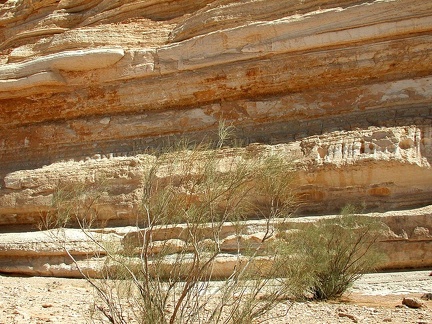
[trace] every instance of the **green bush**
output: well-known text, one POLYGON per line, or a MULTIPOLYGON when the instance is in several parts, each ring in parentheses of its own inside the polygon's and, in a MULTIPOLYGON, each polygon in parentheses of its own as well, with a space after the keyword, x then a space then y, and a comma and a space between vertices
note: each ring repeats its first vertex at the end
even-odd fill
MULTIPOLYGON (((249 323, 265 314, 278 303, 281 296, 285 296, 286 286, 268 284, 275 275, 274 254, 263 257, 261 253, 263 247, 273 236, 272 224, 276 218, 287 217, 294 204, 292 189, 293 171, 285 157, 267 153, 251 155, 235 148, 224 148, 222 140, 212 149, 208 146, 193 147, 189 144, 176 147, 174 151, 161 154, 147 170, 142 190, 142 200, 137 222, 142 227, 137 229, 136 241, 122 247, 114 246, 108 242, 99 245, 104 251, 105 265, 98 279, 83 275, 94 287, 99 297, 93 317, 114 323, 127 323, 134 321, 141 323, 249 323), (236 231, 238 244, 235 265, 229 278, 218 278, 214 271, 215 260, 222 255, 221 245, 224 227, 229 222, 236 231), (262 219, 266 225, 265 233, 260 242, 249 248, 246 255, 242 255, 241 238, 245 227, 242 221, 250 218, 262 219), (172 238, 172 231, 176 231, 176 240, 164 240, 161 232, 172 238), (223 280, 214 282, 214 278, 223 280)), ((81 206, 88 194, 83 190, 57 194, 55 207, 59 219, 69 220, 83 217, 82 211, 93 210, 86 205, 81 206), (72 206, 67 209, 60 206, 72 206)), ((229 136, 228 130, 220 137, 224 139, 229 136)), ((64 220, 59 225, 67 224, 64 220)))
POLYGON ((373 271, 379 263, 382 256, 376 249, 376 244, 383 224, 371 217, 351 214, 353 208, 347 207, 340 216, 320 219, 302 229, 295 231, 284 238, 285 244, 279 244, 279 255, 286 278, 286 282, 294 296, 300 298, 307 296, 317 300, 333 299, 339 297, 358 279, 365 273, 373 271))
MULTIPOLYGON (((104 251, 105 264, 98 280, 82 274, 96 290, 99 299, 93 316, 112 323, 128 323, 132 321, 143 323, 249 323, 264 315, 290 293, 296 298, 308 295, 315 299, 326 299, 338 297, 365 272, 372 270, 376 263, 378 254, 374 250, 380 224, 369 218, 353 215, 349 205, 340 217, 323 219, 302 228, 278 234, 274 224, 288 217, 295 204, 295 195, 292 189, 295 177, 290 161, 276 153, 250 151, 224 147, 224 140, 231 135, 231 130, 221 127, 219 131, 221 140, 213 146, 192 146, 186 142, 152 160, 147 167, 142 188, 141 206, 137 218, 136 238, 131 242, 123 241, 123 246, 93 241, 104 251), (224 226, 228 223, 234 228, 237 239, 236 260, 231 276, 215 282, 215 261, 222 255, 221 242, 224 237, 224 226), (265 227, 261 240, 246 247, 241 238, 246 234, 243 220, 262 219, 265 227)), ((84 233, 98 218, 96 205, 101 195, 94 183, 90 188, 79 186, 72 188, 61 187, 53 197, 53 211, 44 219, 46 227, 68 226, 72 221, 81 225, 84 233)))

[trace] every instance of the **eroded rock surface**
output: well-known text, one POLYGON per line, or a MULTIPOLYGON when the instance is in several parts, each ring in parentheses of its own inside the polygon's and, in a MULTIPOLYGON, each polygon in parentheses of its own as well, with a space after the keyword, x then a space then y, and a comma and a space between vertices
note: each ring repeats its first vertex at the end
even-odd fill
MULTIPOLYGON (((348 132, 333 132, 285 144, 271 145, 256 144, 241 148, 221 150, 218 162, 221 166, 234 156, 255 156, 276 154, 290 161, 297 170, 294 187, 300 203, 297 213, 337 212, 348 203, 359 205, 371 210, 392 210, 419 205, 429 205, 432 194, 432 174, 429 161, 430 147, 427 141, 422 141, 422 132, 430 132, 430 128, 420 128, 415 126, 386 128, 371 127, 367 129, 348 132)), ((146 177, 152 165, 161 164, 161 171, 174 160, 149 154, 138 154, 132 157, 120 157, 99 154, 90 159, 54 163, 38 169, 11 172, 4 177, 4 185, 0 192, 0 225, 38 224, 42 213, 50 211, 53 207, 53 195, 60 189, 65 187, 96 186, 101 193, 95 205, 99 219, 119 224, 135 224, 136 215, 139 209, 146 177)), ((167 173, 159 176, 166 177, 167 173)))
MULTIPOLYGON (((380 215, 387 223, 400 222, 381 246, 395 257, 387 267, 413 267, 430 265, 431 256, 425 256, 431 237, 430 211, 414 219, 408 209, 432 205, 432 35, 432 2, 419 0, 363 0, 325 1, 263 0, 151 1, 65 0, 23 1, 0 1, 0 224, 2 232, 34 230, 43 216, 53 211, 53 196, 60 186, 98 185, 102 194, 95 206, 101 225, 129 225, 134 223, 142 193, 143 180, 157 148, 182 136, 197 141, 216 138, 219 121, 236 126, 236 136, 243 144, 242 148, 225 151, 228 156, 239 153, 256 154, 278 152, 286 156, 298 170, 296 193, 301 202, 297 214, 335 213, 348 203, 362 205, 369 211, 397 213, 380 215)), ((44 270, 44 264, 63 264, 59 261, 36 261, 30 247, 23 247, 30 253, 28 258, 39 264, 35 273, 56 275, 77 274, 76 270, 44 270)), ((10 267, 15 257, 4 255, 10 267)), ((252 243, 257 232, 243 239, 252 243)), ((227 239, 224 245, 229 252, 231 242, 227 239)))
MULTIPOLYGON (((103 270, 116 265, 107 263, 105 258, 107 251, 111 253, 115 251, 123 253, 139 263, 139 258, 143 251, 143 238, 149 236, 149 230, 131 226, 88 230, 74 229, 56 229, 37 232, 11 233, 0 233, 0 271, 6 273, 44 276, 81 277, 82 275, 77 266, 87 275, 100 276, 103 270), (71 256, 75 259, 76 263, 72 261, 71 256)), ((383 260, 380 264, 380 270, 411 268, 422 268, 432 266, 432 235, 418 237, 419 225, 432 228, 432 206, 415 210, 369 214, 364 216, 378 218, 384 222, 386 230, 381 233, 377 246, 383 254, 383 260)), ((268 230, 267 221, 257 220, 240 223, 225 223, 218 234, 220 240, 215 243, 214 230, 211 224, 201 227, 202 233, 198 245, 203 244, 211 245, 220 244, 220 252, 212 263, 212 277, 217 278, 228 278, 237 266, 248 259, 246 252, 259 247, 268 230)), ((156 227, 151 230, 152 242, 145 252, 154 262, 165 263, 168 272, 177 252, 181 251, 185 265, 188 261, 187 246, 188 226, 183 224, 177 225, 156 227), (163 251, 164 257, 158 256, 163 251)), ((283 220, 284 231, 297 230, 304 230, 322 217, 304 217, 283 220)), ((253 260, 262 271, 273 261, 264 255, 253 260)), ((276 220, 270 224, 270 232, 278 233, 276 228, 281 226, 282 220, 276 220)), ((279 233, 267 240, 263 248, 278 239, 279 233)))
MULTIPOLYGON (((0 39, 2 51, 0 71, 1 165, 3 172, 36 167, 62 159, 90 156, 97 154, 131 154, 161 143, 161 136, 185 134, 198 139, 212 133, 221 118, 238 126, 240 137, 250 142, 278 143, 337 130, 352 130, 372 126, 430 126, 431 79, 431 4, 425 1, 401 0, 303 2, 274 0, 222 1, 183 1, 180 7, 171 1, 112 2, 108 1, 42 1, 35 4, 27 1, 6 1, 0 8, 0 39)), ((421 134, 423 140, 430 141, 430 133, 421 134)))

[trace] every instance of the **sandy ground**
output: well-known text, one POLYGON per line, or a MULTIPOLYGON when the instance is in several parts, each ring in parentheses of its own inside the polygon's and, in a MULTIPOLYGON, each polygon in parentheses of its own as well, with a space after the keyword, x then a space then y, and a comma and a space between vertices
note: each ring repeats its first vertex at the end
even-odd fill
MULTIPOLYGON (((420 297, 425 293, 432 293, 432 277, 429 271, 414 271, 410 272, 380 273, 367 275, 360 279, 341 300, 333 302, 317 302, 295 303, 291 305, 287 302, 282 302, 277 308, 273 310, 271 315, 286 314, 281 318, 267 322, 274 323, 412 323, 432 324, 432 301, 424 301, 425 307, 418 309, 407 308, 401 304, 403 297, 420 297), (290 305, 289 312, 285 314, 290 305)), ((65 323, 90 323, 90 313, 94 305, 94 293, 91 287, 84 280, 72 279, 37 277, 20 277, 0 276, 0 323, 65 323)))

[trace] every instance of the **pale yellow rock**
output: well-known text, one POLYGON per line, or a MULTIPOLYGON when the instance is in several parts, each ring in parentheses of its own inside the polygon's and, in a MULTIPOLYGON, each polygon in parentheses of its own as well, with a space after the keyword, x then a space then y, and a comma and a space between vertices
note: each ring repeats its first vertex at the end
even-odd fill
POLYGON ((0 91, 3 92, 19 91, 23 89, 34 87, 43 86, 57 86, 65 84, 64 79, 58 74, 54 72, 40 72, 17 79, 10 79, 0 80, 0 91))
MULTIPOLYGON (((296 212, 306 214, 336 213, 349 202, 380 212, 373 216, 384 219, 389 228, 380 248, 392 257, 385 268, 430 266, 430 206, 419 210, 413 208, 432 205, 432 129, 430 123, 432 116, 432 2, 420 0, 311 0, 179 1, 161 0, 141 1, 73 0, 9 1, 0 3, 0 224, 4 232, 34 228, 42 218, 54 212, 55 192, 63 186, 91 186, 99 188, 100 198, 89 210, 99 218, 99 225, 135 225, 143 190, 143 182, 150 165, 160 157, 142 153, 155 151, 183 136, 197 142, 207 139, 217 139, 219 121, 235 126, 241 149, 225 149, 218 163, 218 171, 227 172, 232 161, 242 155, 267 155, 277 153, 287 157, 297 170, 296 195, 301 202, 296 212)), ((79 272, 70 260, 37 235, 31 243, 12 236, 18 245, 11 249, 11 256, 1 260, 2 268, 10 272, 31 274, 77 276, 79 272), (60 253, 54 259, 49 256, 39 259, 34 252, 51 250, 60 253), (22 251, 22 258, 13 255, 13 251, 22 251)), ((159 245, 169 240, 174 250, 183 249, 184 227, 174 226, 158 231, 159 245)), ((211 248, 220 243, 226 250, 235 251, 237 234, 232 225, 226 225, 218 243, 206 237, 199 243, 211 248)), ((258 244, 264 224, 250 223, 241 234, 242 246, 258 244)), ((139 247, 146 229, 118 234, 125 246, 139 247)), ((214 270, 221 276, 229 274, 235 264, 235 257, 227 256, 214 270)), ((88 271, 95 275, 102 259, 89 259, 88 271)), ((83 252, 85 244, 68 237, 83 252)), ((299 228, 314 220, 306 219, 294 227, 299 228)))
MULTIPOLYGON (((134 246, 137 257, 130 259, 131 264, 141 264, 139 257, 142 252, 143 245, 133 237, 144 235, 145 230, 132 227, 124 228, 108 228, 101 230, 84 231, 80 229, 68 229, 33 232, 0 234, 0 271, 7 273, 67 277, 81 277, 82 275, 66 251, 78 260, 78 265, 84 273, 97 277, 104 266, 116 268, 116 264, 106 264, 105 252, 128 251, 134 246)), ((381 219, 388 226, 388 231, 380 237, 378 246, 386 257, 385 262, 381 264, 382 269, 395 269, 415 267, 426 267, 432 265, 432 240, 430 236, 419 239, 414 232, 412 237, 403 238, 397 234, 406 231, 418 232, 420 227, 431 228, 432 207, 428 206, 417 210, 369 214, 363 216, 381 219)), ((261 241, 268 226, 265 221, 248 221, 237 224, 225 223, 221 229, 221 248, 237 245, 237 249, 227 253, 221 251, 213 261, 209 271, 214 278, 228 278, 234 269, 246 264, 251 251, 261 241), (242 234, 243 239, 237 241, 240 226, 242 234)), ((152 245, 152 253, 147 255, 151 258, 150 269, 154 261, 168 273, 177 259, 175 252, 183 251, 182 262, 186 267, 194 258, 185 247, 185 242, 177 237, 186 229, 185 225, 154 227, 152 234, 156 239, 152 245), (161 251, 164 256, 157 256, 161 251)), ((310 217, 294 218, 282 221, 285 232, 307 230, 308 226, 321 219, 322 217, 310 217)), ((256 259, 250 269, 260 269, 264 275, 269 269, 271 258, 263 256, 256 259)), ((214 231, 209 229, 207 238, 201 240, 210 247, 208 251, 215 251, 214 231)), ((274 231, 274 226, 279 227, 282 220, 276 220, 270 224, 270 231, 274 231)), ((329 218, 338 216, 325 216, 329 218)))
MULTIPOLYGON (((173 254, 187 251, 187 250, 186 242, 183 242, 185 241, 174 238, 172 238, 165 241, 155 241, 150 244, 147 251, 145 253, 152 254, 157 254, 161 253, 168 254, 173 254)), ((145 252, 139 246, 136 251, 138 255, 145 252)))
MULTIPOLYGON (((372 127, 368 129, 349 132, 334 132, 324 135, 308 137, 299 142, 274 146, 264 145, 253 145, 243 148, 223 150, 217 165, 218 172, 228 172, 235 161, 247 152, 255 156, 278 154, 293 162, 293 166, 298 169, 295 190, 300 200, 300 210, 307 212, 335 212, 348 203, 362 204, 366 207, 377 209, 376 204, 380 205, 382 210, 393 209, 406 205, 428 204, 432 190, 432 175, 430 163, 426 154, 430 148, 423 139, 425 134, 431 130, 412 126, 402 127, 384 128, 372 127)), ((50 209, 52 205, 52 194, 59 188, 66 186, 96 186, 103 193, 95 205, 100 219, 133 222, 139 207, 146 173, 157 160, 157 156, 141 154, 134 157, 116 157, 104 155, 97 155, 86 160, 55 163, 39 169, 18 171, 7 174, 4 178, 4 189, 0 191, 0 213, 32 214, 35 222, 39 219, 38 213, 50 209)), ((166 155, 159 158, 158 177, 163 178, 170 174, 181 175, 184 170, 178 157, 166 155)), ((98 121, 101 128, 110 127, 114 121, 110 117, 98 121)), ((195 155, 196 171, 198 173, 200 157, 195 155)))
POLYGON ((261 249, 265 247, 270 242, 274 240, 274 236, 271 235, 271 233, 257 232, 252 234, 246 235, 231 235, 225 238, 221 242, 220 247, 222 251, 231 252, 236 252, 239 250, 253 251, 261 249))
POLYGON ((82 50, 62 52, 60 53, 48 55, 44 57, 35 59, 24 63, 18 63, 8 64, 0 67, 0 80, 6 80, 12 77, 21 77, 38 73, 45 70, 81 71, 97 69, 107 67, 114 64, 124 56, 124 51, 121 49, 93 49, 91 50, 82 50))

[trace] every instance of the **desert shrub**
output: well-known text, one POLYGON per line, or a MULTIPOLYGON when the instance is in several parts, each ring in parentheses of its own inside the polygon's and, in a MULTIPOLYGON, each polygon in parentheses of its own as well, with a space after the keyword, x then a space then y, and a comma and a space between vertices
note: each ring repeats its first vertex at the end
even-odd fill
POLYGON ((98 217, 97 204, 100 200, 104 192, 104 181, 101 180, 97 183, 91 183, 75 182, 66 183, 60 182, 52 194, 50 210, 40 213, 40 217, 37 226, 40 230, 47 229, 60 228, 73 226, 79 224, 83 227, 91 227, 93 223, 98 217))
MULTIPOLYGON (((92 319, 117 323, 249 323, 264 316, 289 293, 296 298, 308 294, 317 299, 327 299, 339 296, 363 273, 373 268, 376 258, 374 250, 379 224, 368 218, 353 215, 348 206, 340 217, 323 219, 302 229, 291 231, 285 235, 277 234, 274 224, 289 216, 295 204, 295 195, 292 189, 295 176, 287 157, 266 151, 255 153, 223 146, 225 139, 231 136, 231 130, 221 127, 219 131, 221 140, 214 145, 196 146, 183 142, 150 161, 145 173, 134 234, 124 238, 121 245, 96 241, 92 235, 87 235, 103 252, 105 262, 98 279, 82 274, 95 289, 98 297, 92 319), (262 220, 261 238, 248 246, 243 245, 242 238, 248 234, 244 221, 251 218, 262 220), (237 239, 235 253, 227 254, 220 245, 227 236, 226 226, 237 239), (230 275, 227 279, 219 272, 218 263, 222 258, 231 258, 230 275)), ((65 226, 74 218, 86 234, 92 222, 82 220, 97 218, 97 201, 101 194, 92 184, 92 188, 61 188, 54 196, 53 210, 57 212, 57 223, 47 222, 50 226, 65 226)), ((77 267, 81 272, 79 263, 75 261, 77 267)))
POLYGON ((339 297, 358 279, 365 273, 373 271, 379 263, 383 256, 377 251, 376 246, 383 224, 373 218, 353 214, 353 206, 347 206, 340 216, 321 219, 307 226, 303 229, 292 231, 291 235, 284 238, 286 244, 279 244, 280 262, 286 277, 286 282, 294 296, 301 299, 306 296, 318 300, 333 299, 339 297))
POLYGON ((265 313, 276 303, 277 297, 283 293, 283 286, 276 287, 272 294, 273 298, 262 300, 257 299, 269 280, 271 269, 264 276, 257 264, 259 248, 274 234, 268 230, 257 247, 250 251, 247 259, 238 257, 230 277, 219 282, 215 290, 209 279, 219 276, 214 271, 215 260, 222 255, 220 244, 223 237, 223 226, 228 222, 236 224, 237 234, 241 235, 242 228, 241 222, 248 217, 265 218, 268 224, 277 216, 281 216, 292 203, 291 196, 283 192, 290 188, 292 176, 287 173, 287 163, 275 157, 251 160, 236 155, 228 156, 220 148, 215 150, 196 149, 162 155, 147 176, 143 192, 142 209, 142 216, 146 222, 146 227, 140 238, 140 250, 135 261, 138 267, 133 270, 131 265, 124 260, 117 262, 118 266, 123 269, 120 273, 127 273, 139 293, 132 303, 139 307, 140 322, 147 323, 162 322, 176 323, 199 322, 226 322, 245 323, 265 313), (179 224, 183 226, 177 237, 182 243, 173 254, 172 247, 164 242, 156 254, 149 253, 156 243, 160 243, 154 234, 161 229, 167 230, 173 224, 179 224), (255 203, 257 194, 263 196, 274 208, 267 211, 255 203), (270 171, 278 173, 278 181, 263 174, 270 171), (285 185, 269 189, 275 182, 284 182, 285 185))
MULTIPOLYGON (((221 140, 213 146, 195 146, 183 143, 172 151, 161 154, 148 169, 144 177, 141 204, 137 219, 136 235, 124 240, 121 247, 108 243, 93 242, 104 251, 105 263, 98 280, 81 273, 95 289, 98 299, 92 319, 118 323, 210 323, 247 323, 266 314, 286 293, 286 286, 270 284, 276 274, 274 253, 263 255, 263 248, 274 235, 272 224, 276 218, 287 217, 294 204, 292 185, 294 177, 290 162, 284 157, 266 153, 251 155, 235 148, 227 148, 222 144, 232 131, 220 128, 221 140), (259 241, 242 253, 241 239, 246 227, 243 221, 250 218, 262 220, 264 233, 259 241), (225 228, 227 224, 238 238, 238 246, 235 254, 227 254, 221 250, 221 242, 227 236, 225 228), (223 278, 218 269, 218 261, 225 257, 231 258, 231 276, 223 278)), ((64 194, 58 195, 71 203, 62 204, 61 199, 56 199, 56 209, 62 216, 58 219, 69 219, 87 206, 82 204, 85 190, 78 194, 74 189, 69 196, 64 194), (72 209, 60 207, 72 205, 72 209)))

